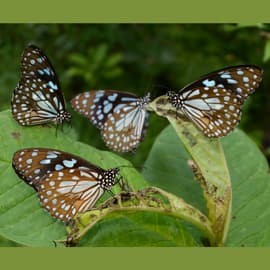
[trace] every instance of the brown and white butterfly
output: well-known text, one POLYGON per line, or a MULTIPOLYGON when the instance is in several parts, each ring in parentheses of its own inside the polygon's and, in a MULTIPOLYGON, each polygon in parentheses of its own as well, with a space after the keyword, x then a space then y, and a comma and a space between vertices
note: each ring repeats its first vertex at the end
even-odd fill
POLYGON ((56 73, 47 56, 37 47, 33 45, 28 45, 24 51, 21 58, 21 70, 22 76, 12 95, 11 106, 13 118, 21 125, 25 126, 32 125, 37 125, 52 122, 57 124, 61 124, 65 121, 71 121, 71 115, 66 111, 65 102, 56 73))
POLYGON ((25 148, 14 153, 12 163, 14 169, 18 176, 31 186, 38 192, 38 196, 41 204, 52 216, 62 221, 67 222, 74 218, 76 214, 81 213, 93 208, 98 199, 103 195, 105 191, 109 191, 122 178, 119 174, 119 168, 114 168, 105 170, 79 157, 59 150, 42 148, 25 148))
POLYGON ((225 68, 211 73, 204 76, 198 80, 186 86, 177 93, 170 90, 167 94, 169 102, 178 110, 176 111, 183 114, 195 124, 204 134, 206 136, 211 138, 224 136, 233 130, 239 122, 241 117, 241 108, 245 100, 258 88, 263 76, 263 70, 257 66, 251 65, 239 65, 225 68))
POLYGON ((150 101, 150 95, 149 93, 143 97, 138 97, 132 93, 113 90, 93 90, 79 94, 71 100, 71 105, 75 110, 89 119, 91 123, 101 130, 101 136, 108 147, 117 152, 125 152, 134 151, 138 146, 140 142, 144 139, 148 123, 148 113, 146 109, 147 106, 150 101))

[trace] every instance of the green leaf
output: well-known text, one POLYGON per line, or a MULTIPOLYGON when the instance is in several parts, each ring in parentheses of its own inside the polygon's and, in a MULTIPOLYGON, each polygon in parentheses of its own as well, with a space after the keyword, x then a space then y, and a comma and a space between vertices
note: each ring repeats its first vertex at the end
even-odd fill
POLYGON ((107 60, 104 65, 107 68, 112 68, 116 66, 117 66, 118 63, 122 61, 123 57, 123 54, 121 53, 114 53, 116 54, 112 54, 107 60))
MULTIPOLYGON (((155 246, 159 244, 166 246, 168 242, 175 246, 179 246, 188 245, 186 239, 190 239, 192 243, 198 245, 201 241, 200 235, 210 240, 210 242, 214 240, 214 235, 211 228, 211 224, 205 215, 190 205, 186 203, 180 198, 161 189, 154 187, 149 187, 137 192, 122 192, 115 197, 108 200, 96 208, 77 216, 73 223, 68 229, 69 233, 68 238, 70 243, 85 243, 84 239, 88 238, 99 224, 104 224, 104 220, 111 222, 111 217, 117 220, 117 228, 112 230, 115 234, 112 240, 108 233, 107 228, 107 223, 96 232, 95 237, 90 237, 90 240, 102 238, 104 245, 108 245, 125 246, 127 241, 131 241, 127 246, 155 246), (155 235, 151 241, 148 236, 157 234, 162 234, 164 242, 160 241, 157 242, 155 235), (126 225, 125 221, 121 228, 121 220, 124 216, 125 220, 129 220, 130 226, 126 225), (129 237, 125 240, 122 235, 123 231, 129 237), (172 237, 177 241, 171 243, 172 237), (132 223, 135 228, 130 228, 132 223), (129 218, 132 213, 132 219, 129 218), (106 232, 104 237, 104 230, 106 232)), ((96 245, 96 242, 88 241, 87 245, 96 245)))
POLYGON ((108 52, 108 46, 105 44, 100 44, 99 46, 93 49, 94 48, 90 48, 89 51, 89 57, 92 58, 93 63, 96 65, 100 65, 100 64, 105 58, 108 52))
MULTIPOLYGON (((12 119, 10 111, 5 111, 0 113, 0 138, 1 142, 0 155, 0 171, 1 175, 0 179, 0 236, 18 243, 31 246, 54 246, 53 240, 64 239, 66 235, 64 223, 57 221, 48 214, 39 204, 36 192, 29 186, 19 179, 12 168, 11 164, 13 153, 21 148, 30 147, 43 147, 54 148, 76 154, 105 169, 117 166, 127 165, 130 166, 130 163, 114 154, 106 151, 100 151, 88 145, 75 141, 67 134, 71 132, 70 127, 64 128, 63 132, 58 128, 57 135, 54 127, 51 128, 47 126, 21 127, 12 119)), ((145 187, 147 184, 140 174, 135 169, 129 168, 121 168, 121 173, 125 179, 134 190, 145 187)), ((117 185, 112 191, 116 192, 120 191, 117 185)), ((109 197, 106 193, 102 198, 102 201, 109 197)))
POLYGON ((270 182, 269 167, 267 161, 262 153, 258 148, 253 141, 250 140, 246 134, 239 130, 222 139, 222 143, 226 157, 232 180, 233 197, 232 206, 232 219, 226 245, 231 246, 270 246, 270 233, 269 229, 270 219, 270 208, 268 207, 270 195, 270 182))
MULTIPOLYGON (((269 168, 266 159, 254 143, 241 131, 237 129, 235 131, 221 140, 231 176, 233 196, 232 203, 232 217, 225 246, 270 246, 270 233, 269 229, 270 217, 270 210, 268 206, 270 195, 270 183, 269 168)), ((170 125, 158 137, 145 164, 145 170, 143 174, 152 185, 155 185, 180 196, 193 205, 201 209, 205 209, 205 204, 198 186, 195 181, 190 169, 187 165, 189 155, 173 129, 170 125)))
POLYGON ((87 57, 86 57, 83 55, 77 53, 73 53, 68 56, 69 61, 74 64, 81 67, 86 67, 88 65, 88 61, 87 57))
POLYGON ((99 222, 90 230, 79 244, 79 246, 114 246, 112 247, 123 246, 131 247, 136 246, 163 246, 161 247, 170 246, 196 246, 200 245, 186 229, 183 225, 181 221, 163 214, 151 212, 147 213, 141 212, 128 212, 126 211, 122 213, 113 213, 109 215, 104 219, 99 222))
POLYGON ((200 131, 186 118, 177 111, 175 107, 169 102, 167 96, 160 96, 148 105, 148 109, 156 112, 157 114, 167 118, 175 129, 178 136, 194 161, 191 167, 203 190, 203 194, 206 201, 207 208, 209 212, 208 217, 212 224, 212 228, 215 234, 215 241, 210 245, 216 245, 220 246, 224 245, 227 233, 231 208, 231 188, 230 177, 225 158, 219 139, 209 139, 200 131))
POLYGON ((264 52, 263 61, 266 62, 270 59, 270 40, 267 40, 265 44, 264 52))
POLYGON ((207 215, 207 210, 202 190, 199 183, 194 178, 192 170, 188 165, 188 161, 190 157, 183 144, 179 139, 176 133, 171 126, 170 126, 162 131, 157 138, 154 144, 144 165, 143 175, 152 186, 159 187, 184 199, 188 203, 192 205, 207 215))

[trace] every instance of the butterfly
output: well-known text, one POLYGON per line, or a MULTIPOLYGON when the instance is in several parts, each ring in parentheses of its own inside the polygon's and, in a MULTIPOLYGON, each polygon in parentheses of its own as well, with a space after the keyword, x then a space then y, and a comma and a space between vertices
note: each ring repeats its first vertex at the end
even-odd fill
POLYGON ((66 223, 73 219, 76 214, 84 212, 92 208, 105 191, 110 191, 113 186, 121 180, 119 173, 120 168, 113 168, 105 170, 79 157, 59 150, 42 148, 26 148, 15 152, 13 156, 12 165, 17 175, 38 192, 38 196, 41 204, 52 216, 66 223))
POLYGON ((61 124, 65 121, 71 121, 71 115, 66 111, 65 102, 56 73, 47 56, 37 47, 33 45, 28 45, 24 51, 21 58, 21 70, 22 76, 13 93, 11 102, 13 118, 21 125, 35 125, 53 122, 57 124, 61 124))
POLYGON ((131 93, 112 90, 94 90, 79 94, 72 99, 71 102, 72 107, 78 112, 88 118, 92 123, 94 125, 101 130, 101 135, 107 146, 115 151, 122 152, 126 152, 133 151, 137 148, 139 144, 144 138, 148 124, 148 113, 145 108, 150 101, 150 93, 143 97, 138 97, 131 93))
POLYGON ((241 107, 246 99, 252 94, 259 85, 262 79, 263 71, 261 68, 253 65, 240 65, 221 69, 206 75, 194 82, 186 86, 177 93, 172 91, 167 92, 168 101, 179 111, 189 119, 208 137, 220 137, 224 136, 233 130, 239 122, 241 117, 241 107))

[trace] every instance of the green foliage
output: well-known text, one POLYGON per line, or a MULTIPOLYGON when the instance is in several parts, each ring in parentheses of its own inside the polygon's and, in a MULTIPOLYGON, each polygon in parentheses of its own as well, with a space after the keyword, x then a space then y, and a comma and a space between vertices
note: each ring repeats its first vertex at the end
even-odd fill
POLYGON ((162 247, 185 246, 183 247, 192 246, 198 246, 199 244, 194 238, 186 229, 182 224, 182 222, 172 217, 169 217, 163 214, 155 213, 145 213, 137 211, 129 213, 127 212, 112 214, 108 216, 91 229, 85 236, 79 244, 79 246, 109 246, 113 247, 122 246, 128 247, 141 246, 155 246, 162 247))
MULTIPOLYGON (((150 186, 156 186, 161 204, 153 205, 152 194, 143 197, 140 205, 129 198, 124 206, 118 202, 101 209, 95 209, 79 217, 76 224, 80 231, 75 233, 72 228, 68 228, 69 235, 78 239, 78 246, 203 246, 205 237, 211 245, 240 246, 269 246, 270 237, 267 226, 270 218, 267 206, 269 195, 269 170, 267 162, 254 143, 239 129, 221 140, 208 140, 189 123, 176 121, 166 113, 166 105, 160 115, 167 117, 174 129, 170 126, 162 131, 167 124, 166 120, 154 114, 150 117, 150 123, 146 138, 134 155, 126 154, 117 155, 95 149, 107 150, 97 130, 85 119, 73 112, 73 129, 66 127, 55 135, 55 129, 44 126, 22 128, 13 121, 9 111, 0 112, 0 170, 1 174, 0 193, 0 246, 54 246, 53 240, 66 239, 66 228, 41 208, 34 190, 18 178, 11 167, 12 153, 23 147, 45 147, 56 148, 79 155, 104 168, 132 163, 143 168, 142 176, 135 169, 122 168, 121 173, 133 188, 136 196, 150 186)), ((204 74, 223 67, 238 64, 255 64, 264 68, 265 74, 262 85, 244 106, 240 127, 244 129, 265 152, 270 158, 269 123, 267 116, 270 112, 270 99, 265 89, 269 89, 269 24, 247 24, 243 25, 223 24, 192 24, 151 25, 129 24, 92 25, 44 24, 0 25, 1 33, 6 38, 0 42, 1 76, 0 109, 9 109, 11 94, 19 79, 19 58, 25 46, 31 42, 43 48, 56 69, 67 101, 80 92, 92 89, 115 89, 133 92, 141 96, 150 90, 152 98, 165 94, 168 88, 177 90, 204 74), (164 85, 163 89, 156 85, 164 85)), ((110 197, 106 194, 100 200, 100 207, 110 197)), ((158 106, 155 101, 149 106, 155 111, 158 106)), ((119 187, 114 187, 114 193, 119 194, 119 187)))
MULTIPOLYGON (((26 45, 31 42, 42 48, 51 60, 59 77, 67 102, 78 93, 92 89, 115 89, 133 92, 139 95, 143 95, 150 90, 152 98, 162 95, 169 89, 179 89, 206 73, 226 66, 249 63, 259 65, 265 69, 265 76, 263 80, 263 85, 252 97, 252 101, 245 105, 241 123, 241 128, 248 132, 260 146, 266 148, 270 146, 268 142, 269 124, 265 116, 270 114, 270 102, 268 92, 269 84, 268 63, 262 64, 265 44, 265 37, 261 35, 262 27, 255 24, 250 27, 239 27, 233 24, 12 24, 0 25, 1 34, 6 37, 0 43, 1 72, 0 110, 9 109, 11 95, 20 77, 19 63, 21 54, 26 45), (84 64, 73 62, 71 59, 74 54, 78 56, 84 64), (75 67, 77 76, 72 75, 75 67)), ((141 166, 147 157, 156 136, 168 123, 152 116, 151 124, 145 141, 140 147, 135 155, 122 155, 126 159, 132 161, 136 166, 141 166)), ((101 149, 105 149, 103 142, 99 138, 99 132, 86 121, 73 112, 73 126, 78 132, 79 140, 88 144, 92 144, 101 149)), ((269 31, 269 25, 263 24, 263 31, 269 31)))
POLYGON ((263 61, 265 62, 269 60, 270 58, 270 41, 269 39, 266 43, 264 52, 263 61))
MULTIPOLYGON (((231 177, 233 195, 232 202, 232 213, 227 241, 225 242, 225 246, 270 246, 270 241, 269 229, 267 224, 270 222, 270 212, 267 206, 270 194, 270 184, 269 167, 265 158, 253 142, 240 130, 236 130, 231 134, 221 140, 231 177)), ((186 201, 195 206, 202 208, 202 193, 199 189, 191 169, 187 164, 188 154, 182 143, 172 127, 168 127, 159 135, 149 156, 145 164, 144 176, 151 184, 165 189, 175 194, 183 196, 186 201)), ((210 165, 209 169, 216 169, 211 167, 215 165, 210 165)), ((202 211, 205 212, 205 202, 202 211)))
POLYGON ((87 51, 87 54, 73 53, 69 55, 69 59, 71 66, 67 71, 67 76, 71 81, 75 77, 82 78, 89 87, 98 85, 105 80, 110 79, 114 79, 122 75, 123 71, 119 65, 123 58, 123 55, 120 53, 116 53, 110 54, 108 46, 105 44, 101 44, 95 48, 90 47, 87 51))
MULTIPOLYGON (((130 163, 112 153, 99 151, 92 147, 76 141, 66 134, 70 131, 68 127, 62 133, 59 129, 56 136, 55 129, 43 126, 29 127, 21 127, 12 119, 10 111, 5 111, 0 113, 0 139, 2 143, 1 147, 0 158, 1 183, 0 186, 0 234, 6 238, 24 245, 37 246, 53 246, 53 240, 61 239, 65 238, 65 227, 63 223, 57 221, 41 208, 37 198, 36 192, 17 177, 11 165, 12 157, 14 152, 20 149, 30 147, 44 147, 57 149, 67 151, 83 157, 95 164, 106 169, 113 167, 125 165, 130 165, 130 163)), ((146 185, 145 181, 136 170, 129 168, 122 168, 121 173, 135 191, 136 190, 146 185)), ((119 187, 114 187, 114 191, 119 191, 119 187)), ((109 198, 105 195, 102 199, 109 198)))

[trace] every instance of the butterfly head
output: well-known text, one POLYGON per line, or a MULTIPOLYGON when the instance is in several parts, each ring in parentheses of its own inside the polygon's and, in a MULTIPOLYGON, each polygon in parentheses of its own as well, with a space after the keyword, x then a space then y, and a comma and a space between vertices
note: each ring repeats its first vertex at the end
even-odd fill
POLYGON ((150 93, 148 93, 143 97, 138 99, 138 106, 142 109, 143 109, 149 104, 151 100, 150 97, 150 93))
POLYGON ((107 170, 103 172, 102 178, 101 187, 106 190, 110 190, 120 179, 116 179, 117 177, 120 178, 122 177, 119 174, 120 169, 118 168, 113 168, 108 170, 107 170))
POLYGON ((70 122, 71 120, 71 114, 65 111, 60 111, 56 118, 56 122, 57 124, 61 124, 65 121, 70 122))
POLYGON ((182 103, 181 105, 182 101, 181 98, 179 94, 172 91, 170 91, 167 93, 168 99, 168 100, 171 104, 177 108, 177 109, 181 107, 182 103))

